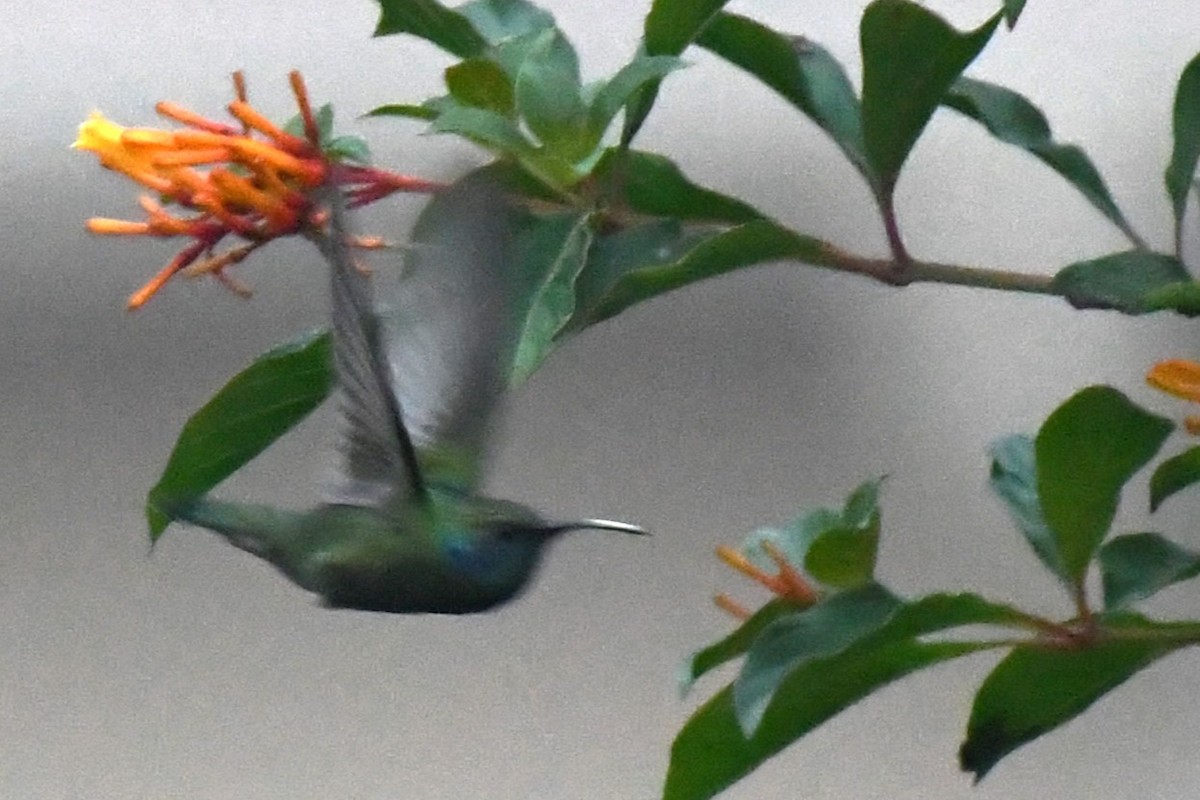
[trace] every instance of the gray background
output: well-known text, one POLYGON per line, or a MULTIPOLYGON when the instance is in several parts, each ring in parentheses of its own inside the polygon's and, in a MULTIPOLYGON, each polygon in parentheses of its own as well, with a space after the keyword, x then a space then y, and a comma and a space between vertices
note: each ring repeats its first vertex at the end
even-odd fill
MULTIPOLYGON (((150 558, 140 506, 186 416, 256 353, 325 316, 325 272, 302 244, 273 244, 239 272, 258 292, 247 304, 211 284, 174 285, 136 316, 121 310, 126 296, 172 255, 177 244, 89 238, 82 225, 88 215, 135 216, 134 188, 66 147, 93 107, 128 125, 153 124, 152 103, 165 97, 217 116, 229 98, 228 72, 245 69, 254 103, 278 120, 293 114, 285 73, 302 68, 317 101, 334 100, 346 129, 369 135, 381 164, 434 177, 451 176, 481 157, 456 140, 417 136, 418 124, 353 120, 376 103, 417 100, 436 90, 446 59, 415 39, 368 40, 377 11, 373 3, 71 0, 11 5, 0 14, 0 377, 0 484, 5 502, 0 533, 0 797, 18 798, 652 798, 660 785, 672 735, 715 680, 681 703, 673 680, 681 656, 732 627, 709 603, 719 589, 756 604, 763 595, 712 559, 712 548, 807 505, 837 503, 858 481, 887 471, 881 575, 902 593, 966 587, 1062 616, 1070 610, 984 490, 987 442, 1015 430, 1030 430, 1076 387, 1106 380, 1172 415, 1183 409, 1142 386, 1142 373, 1156 358, 1196 354, 1194 323, 1074 312, 1060 301, 943 287, 883 288, 862 280, 785 263, 711 281, 633 310, 563 349, 512 401, 489 488, 562 515, 593 514, 638 520, 656 533, 649 541, 581 534, 558 545, 529 595, 497 613, 472 618, 398 617, 321 610, 267 567, 198 530, 171 530, 150 558)), ((1186 652, 1150 669, 1083 719, 1008 760, 976 790, 954 765, 971 691, 995 657, 976 657, 903 681, 827 725, 728 793, 732 798, 1185 797, 1200 777, 1193 692, 1196 657, 1186 652)), ((1032 1, 1016 33, 1000 33, 972 74, 1012 85, 1040 103, 1062 139, 1084 142, 1134 223, 1157 246, 1169 244, 1169 211, 1159 177, 1169 155, 1169 110, 1176 76, 1200 43, 1194 0, 1032 1)), ((690 69, 672 78, 639 144, 668 153, 699 181, 748 199, 789 224, 873 255, 885 252, 866 190, 828 142, 762 87, 700 52, 689 52, 690 69)), ((950 113, 940 113, 913 155, 898 196, 910 250, 921 257, 1049 273, 1061 264, 1125 247, 1118 234, 1047 170, 950 113)), ((227 495, 301 505, 309 501, 327 441, 321 415, 222 488, 227 495)), ((611 73, 633 49, 645 3, 548 2, 579 47, 589 77, 611 73)), ((863 3, 776 1, 731 6, 825 43, 857 73, 857 26, 863 3)), ((1194 501, 1174 500, 1152 523, 1196 545, 1194 501)), ((361 225, 400 237, 419 202, 399 198, 361 225)), ((962 27, 979 23, 994 3, 946 0, 930 4, 962 27)), ((1155 605, 1164 614, 1194 609, 1194 588, 1185 585, 1155 605)), ((1129 506, 1145 508, 1144 481, 1129 506)))

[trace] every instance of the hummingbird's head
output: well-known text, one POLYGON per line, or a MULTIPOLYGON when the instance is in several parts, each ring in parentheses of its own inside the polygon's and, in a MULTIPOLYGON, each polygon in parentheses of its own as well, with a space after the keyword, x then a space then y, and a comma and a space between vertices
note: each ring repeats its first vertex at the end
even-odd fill
POLYGON ((454 568, 474 581, 514 594, 526 584, 537 567, 543 549, 561 534, 569 531, 587 529, 606 530, 645 535, 644 529, 625 523, 594 519, 566 522, 548 522, 526 507, 505 501, 487 500, 485 507, 477 508, 471 528, 449 536, 446 540, 446 554, 454 568))

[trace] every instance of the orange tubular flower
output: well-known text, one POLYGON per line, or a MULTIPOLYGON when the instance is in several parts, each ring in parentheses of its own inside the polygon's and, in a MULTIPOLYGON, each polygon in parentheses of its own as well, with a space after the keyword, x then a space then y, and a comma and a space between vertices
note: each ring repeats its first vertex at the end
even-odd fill
MULTIPOLYGON (((803 607, 813 606, 820 599, 817 591, 770 541, 762 541, 761 546, 779 570, 777 574, 768 573, 753 564, 741 552, 724 545, 716 547, 716 555, 721 561, 764 586, 777 596, 803 607)), ((713 599, 717 606, 738 619, 744 620, 752 616, 751 612, 725 594, 719 594, 713 599)))
MULTIPOLYGON (((1200 402, 1200 363, 1184 359, 1173 359, 1156 363, 1147 374, 1146 379, 1150 385, 1174 396, 1194 402, 1200 402)), ((1200 435, 1200 416, 1188 416, 1184 418, 1184 427, 1191 435, 1200 435)))
POLYGON ((187 216, 171 214, 147 195, 141 199, 146 221, 94 218, 87 221, 88 231, 104 235, 184 236, 192 240, 158 274, 129 298, 128 309, 138 309, 176 274, 209 274, 240 295, 249 292, 224 272, 269 241, 286 235, 316 233, 324 228, 329 214, 314 203, 314 191, 329 182, 344 187, 352 207, 364 205, 398 191, 431 193, 442 185, 374 168, 337 163, 322 151, 318 129, 301 76, 293 71, 290 78, 305 131, 303 138, 284 132, 247 103, 241 73, 233 75, 237 99, 227 109, 241 125, 218 123, 166 101, 155 106, 159 114, 187 126, 175 131, 119 126, 96 111, 81 126, 74 148, 95 152, 105 168, 124 174, 178 208, 193 212, 187 216), (247 241, 218 254, 213 249, 229 234, 247 241))

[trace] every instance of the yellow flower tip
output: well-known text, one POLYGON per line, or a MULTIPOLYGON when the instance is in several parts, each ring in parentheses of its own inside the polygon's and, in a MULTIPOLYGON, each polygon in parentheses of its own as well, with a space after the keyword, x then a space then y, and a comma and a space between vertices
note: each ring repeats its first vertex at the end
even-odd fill
POLYGON ((76 140, 71 144, 71 149, 81 149, 96 152, 103 152, 119 145, 122 133, 127 129, 110 121, 100 111, 93 111, 89 116, 79 127, 76 140))
POLYGON ((734 569, 744 573, 751 572, 758 572, 757 568, 752 565, 740 551, 726 545, 718 545, 715 550, 716 556, 724 563, 734 569))
POLYGON ((722 610, 739 620, 743 622, 751 617, 752 613, 745 607, 726 594, 723 593, 715 595, 713 599, 715 605, 722 610))
POLYGON ((1200 436, 1200 416, 1189 416, 1184 418, 1184 428, 1189 435, 1200 436))
POLYGON ((1184 359, 1172 359, 1159 362, 1153 366, 1146 376, 1147 382, 1153 387, 1177 397, 1195 402, 1200 402, 1200 363, 1184 359))
POLYGON ((765 572, 753 564, 740 552, 728 546, 722 545, 717 547, 716 552, 717 557, 724 563, 767 588, 772 593, 783 595, 788 593, 788 586, 783 579, 765 572))

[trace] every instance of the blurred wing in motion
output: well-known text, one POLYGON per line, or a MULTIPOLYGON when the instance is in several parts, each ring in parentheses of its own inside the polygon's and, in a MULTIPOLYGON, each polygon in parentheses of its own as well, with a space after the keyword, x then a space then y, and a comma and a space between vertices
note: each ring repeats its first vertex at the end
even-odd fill
POLYGON ((506 365, 511 360, 513 281, 507 271, 510 233, 515 219, 498 188, 484 176, 475 174, 434 197, 421 214, 411 234, 402 275, 392 281, 384 268, 367 276, 353 262, 346 244, 345 211, 340 197, 331 199, 331 233, 322 245, 333 269, 332 295, 335 374, 341 396, 343 464, 327 502, 378 507, 424 494, 426 478, 470 491, 478 480, 481 458, 495 408, 506 381, 506 365), (388 299, 375 315, 371 313, 373 288, 388 299))
POLYGON ((344 200, 335 185, 326 190, 330 219, 329 234, 315 239, 331 267, 331 325, 334 375, 342 421, 338 446, 344 458, 338 484, 327 501, 340 504, 377 506, 422 495, 425 490, 413 443, 406 430, 402 411, 392 387, 392 377, 385 353, 384 330, 374 310, 370 278, 356 264, 351 253, 344 200))
POLYGON ((464 489, 475 488, 499 396, 505 388, 513 349, 513 313, 516 278, 509 258, 516 217, 500 190, 486 175, 476 173, 431 200, 414 227, 404 273, 384 307, 386 351, 404 422, 421 464, 433 481, 453 483, 464 489))

